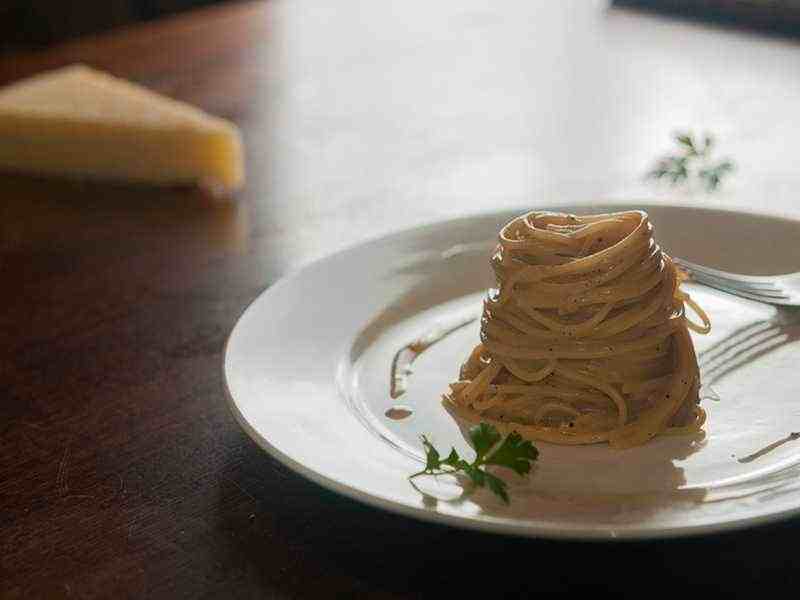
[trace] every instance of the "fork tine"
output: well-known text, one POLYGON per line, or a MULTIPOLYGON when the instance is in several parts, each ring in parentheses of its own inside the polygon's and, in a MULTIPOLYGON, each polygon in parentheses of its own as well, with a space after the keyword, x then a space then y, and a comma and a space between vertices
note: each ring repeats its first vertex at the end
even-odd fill
POLYGON ((713 288, 735 295, 764 303, 779 304, 793 304, 791 297, 778 290, 773 292, 768 295, 755 290, 748 291, 740 289, 729 287, 719 283, 711 279, 707 279, 703 277, 698 277, 697 281, 713 288))
POLYGON ((681 259, 676 259, 675 262, 679 265, 684 267, 696 275, 701 275, 712 278, 716 280, 728 283, 738 289, 767 290, 773 290, 778 289, 773 280, 765 277, 760 277, 730 274, 725 272, 689 262, 681 259))
POLYGON ((759 277, 734 274, 695 264, 679 258, 672 259, 679 266, 687 270, 694 281, 725 292, 764 303, 794 306, 800 306, 800 290, 793 291, 792 287, 788 288, 774 277, 764 276, 759 277))
POLYGON ((765 297, 772 297, 776 298, 785 297, 786 295, 781 289, 774 285, 767 287, 757 287, 747 282, 742 282, 732 279, 716 277, 702 273, 695 272, 693 274, 696 281, 710 285, 743 292, 765 297))

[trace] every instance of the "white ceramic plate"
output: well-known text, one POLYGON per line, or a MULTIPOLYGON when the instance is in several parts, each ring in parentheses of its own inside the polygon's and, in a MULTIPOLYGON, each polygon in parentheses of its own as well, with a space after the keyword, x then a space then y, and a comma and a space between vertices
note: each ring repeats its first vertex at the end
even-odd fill
MULTIPOLYGON (((487 531, 553 538, 647 538, 711 532, 775 520, 800 512, 800 441, 786 436, 800 430, 800 314, 740 299, 697 286, 688 287, 712 318, 713 333, 695 337, 704 384, 704 405, 709 415, 705 439, 659 438, 643 447, 618 452, 603 445, 568 447, 537 443, 541 456, 528 479, 500 471, 510 485, 511 503, 507 506, 484 489, 468 493, 451 476, 417 478, 419 492, 406 477, 419 469, 423 454, 418 437, 425 432, 441 451, 454 445, 462 454, 471 455, 460 428, 439 400, 478 338, 478 322, 460 328, 418 356, 404 396, 390 398, 390 367, 397 350, 427 333, 479 313, 484 292, 492 281, 487 259, 500 227, 515 215, 505 212, 439 223, 392 235, 346 250, 315 263, 273 285, 246 310, 229 338, 224 366, 232 410, 248 434, 275 458, 321 485, 371 505, 418 518, 487 531), (409 407, 414 413, 404 420, 392 420, 384 413, 397 403, 409 407)), ((659 240, 669 252, 693 261, 739 272, 772 274, 800 270, 800 222, 746 213, 695 208, 639 205, 650 213, 659 240)), ((625 207, 570 207, 576 212, 594 212, 625 207)))

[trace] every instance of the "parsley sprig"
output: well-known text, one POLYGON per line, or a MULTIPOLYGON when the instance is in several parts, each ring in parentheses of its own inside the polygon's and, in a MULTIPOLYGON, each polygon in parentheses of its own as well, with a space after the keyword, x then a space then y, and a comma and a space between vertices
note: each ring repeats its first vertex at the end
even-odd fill
POLYGON ((711 192, 715 190, 721 185, 723 178, 735 169, 734 163, 728 159, 713 161, 711 157, 712 150, 715 145, 715 139, 709 134, 705 134, 701 140, 696 138, 690 133, 679 133, 674 136, 678 149, 678 153, 661 158, 647 175, 651 179, 667 180, 674 185, 688 182, 695 178, 701 181, 707 191, 711 192))
POLYGON ((426 464, 424 469, 410 476, 409 479, 424 475, 432 475, 461 473, 468 477, 476 487, 487 487, 505 502, 509 503, 506 483, 500 478, 485 470, 486 466, 493 465, 509 468, 522 477, 531 471, 531 462, 537 459, 538 452, 531 442, 523 439, 516 431, 503 438, 495 427, 486 423, 481 423, 468 430, 476 455, 471 463, 461 458, 453 447, 447 457, 442 459, 440 454, 425 435, 421 436, 426 455, 426 464))

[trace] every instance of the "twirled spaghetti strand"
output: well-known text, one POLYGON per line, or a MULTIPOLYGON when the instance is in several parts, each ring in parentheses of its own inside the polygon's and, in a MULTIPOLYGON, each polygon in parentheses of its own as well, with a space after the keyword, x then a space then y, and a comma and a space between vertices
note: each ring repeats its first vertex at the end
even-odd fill
POLYGON ((583 444, 607 441, 617 449, 640 445, 659 434, 691 432, 701 429, 706 415, 698 405, 699 373, 689 329, 706 334, 711 326, 704 312, 680 288, 682 275, 653 239, 653 228, 646 213, 637 211, 589 216, 534 211, 513 220, 501 230, 499 243, 491 261, 499 285, 485 300, 480 342, 462 367, 460 381, 453 383, 446 399, 461 416, 469 420, 490 422, 503 429, 514 429, 525 437, 563 444, 583 444), (684 304, 688 304, 703 322, 700 326, 687 318, 684 304))

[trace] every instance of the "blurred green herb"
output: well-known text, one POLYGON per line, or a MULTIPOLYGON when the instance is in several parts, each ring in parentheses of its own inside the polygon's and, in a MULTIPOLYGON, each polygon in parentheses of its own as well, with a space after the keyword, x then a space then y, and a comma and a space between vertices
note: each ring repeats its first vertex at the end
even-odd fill
POLYGON ((506 482, 483 468, 488 465, 495 465, 511 469, 521 476, 528 474, 531 469, 531 462, 537 459, 538 452, 531 442, 523 439, 516 431, 503 438, 495 427, 485 422, 473 427, 468 432, 476 453, 475 459, 470 463, 461 458, 454 447, 444 460, 425 435, 421 436, 426 455, 426 464, 424 469, 410 476, 409 479, 424 475, 434 475, 456 473, 461 473, 468 477, 476 487, 486 486, 505 502, 509 502, 506 482))
POLYGON ((674 185, 689 183, 694 179, 698 179, 709 193, 719 188, 725 176, 734 171, 736 165, 729 159, 714 161, 711 156, 712 150, 715 145, 715 139, 709 134, 705 134, 701 140, 695 137, 690 133, 677 133, 674 138, 678 147, 676 153, 661 158, 647 174, 650 179, 665 180, 674 185))

